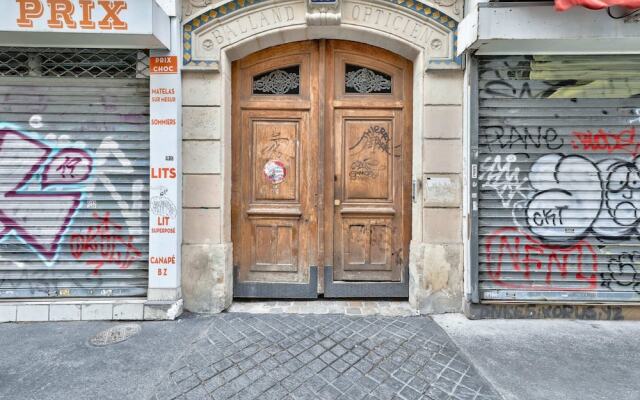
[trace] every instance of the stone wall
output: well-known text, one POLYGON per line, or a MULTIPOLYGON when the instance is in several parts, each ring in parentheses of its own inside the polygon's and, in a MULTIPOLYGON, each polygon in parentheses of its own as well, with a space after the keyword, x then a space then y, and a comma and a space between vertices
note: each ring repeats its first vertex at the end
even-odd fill
POLYGON ((183 76, 183 233, 182 258, 182 286, 185 309, 194 312, 219 312, 231 305, 231 245, 224 240, 223 225, 224 184, 222 179, 223 161, 223 152, 221 106, 221 75, 216 72, 200 72, 184 71, 183 76))
POLYGON ((423 201, 423 236, 421 241, 414 237, 412 243, 411 275, 412 279, 410 298, 412 304, 423 313, 436 313, 460 311, 462 306, 463 284, 462 211, 461 207, 462 193, 462 122, 463 116, 462 109, 463 71, 434 71, 424 74, 424 100, 423 173, 422 185, 423 201))

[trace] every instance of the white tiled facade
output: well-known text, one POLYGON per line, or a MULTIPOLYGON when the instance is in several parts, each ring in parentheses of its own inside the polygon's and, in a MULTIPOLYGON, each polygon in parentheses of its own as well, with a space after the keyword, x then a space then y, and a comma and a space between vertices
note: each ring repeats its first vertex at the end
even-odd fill
POLYGON ((22 322, 95 320, 122 320, 167 319, 166 315, 158 311, 163 307, 153 307, 145 299, 91 300, 71 300, 67 299, 50 301, 40 300, 23 301, 9 303, 5 301, 0 304, 0 322, 22 322))

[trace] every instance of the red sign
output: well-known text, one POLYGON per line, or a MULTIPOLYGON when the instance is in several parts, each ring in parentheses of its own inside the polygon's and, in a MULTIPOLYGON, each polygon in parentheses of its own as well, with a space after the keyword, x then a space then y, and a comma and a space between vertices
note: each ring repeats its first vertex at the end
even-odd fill
POLYGON ((164 56, 162 57, 150 57, 150 74, 178 74, 178 65, 177 56, 164 56))
POLYGON ((574 6, 582 6, 589 9, 596 10, 610 7, 615 6, 619 6, 628 8, 632 9, 636 8, 640 8, 640 0, 555 0, 555 9, 558 11, 565 11, 574 6))

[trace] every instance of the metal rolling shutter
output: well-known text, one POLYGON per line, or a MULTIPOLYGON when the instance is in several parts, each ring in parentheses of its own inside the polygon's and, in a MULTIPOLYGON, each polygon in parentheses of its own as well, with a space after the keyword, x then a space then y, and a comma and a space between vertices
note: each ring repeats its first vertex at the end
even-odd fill
POLYGON ((640 56, 621 56, 528 56, 484 57, 478 58, 478 82, 477 173, 475 183, 478 195, 478 207, 476 211, 478 287, 480 300, 619 301, 640 301, 640 241, 638 233, 640 216, 640 56))
POLYGON ((0 48, 0 298, 144 296, 147 290, 148 250, 149 157, 149 85, 146 53, 134 50, 44 49, 0 48))

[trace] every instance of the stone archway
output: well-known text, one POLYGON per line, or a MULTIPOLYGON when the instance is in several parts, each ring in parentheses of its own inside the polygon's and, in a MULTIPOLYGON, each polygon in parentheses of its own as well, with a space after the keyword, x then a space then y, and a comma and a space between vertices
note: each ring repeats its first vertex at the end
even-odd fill
MULTIPOLYGON (((362 31, 361 39, 398 53, 398 48, 413 47, 424 56, 426 69, 460 69, 462 59, 456 56, 458 21, 461 17, 460 10, 461 2, 437 0, 431 4, 410 0, 351 0, 337 1, 337 6, 313 5, 313 0, 290 0, 280 1, 250 0, 232 0, 213 8, 205 8, 196 16, 192 16, 183 26, 183 63, 185 69, 219 69, 223 52, 235 47, 242 46, 251 53, 273 45, 270 41, 291 42, 289 31, 296 28, 303 30, 306 37, 295 40, 324 38, 343 39, 354 39, 355 31, 362 31), (283 40, 268 39, 275 34, 283 40), (249 38, 255 43, 250 44, 242 43, 249 38), (344 37, 323 37, 328 35, 344 37)), ((203 3, 196 0, 189 0, 185 11, 194 13, 194 4, 203 3)))
POLYGON ((460 16, 459 3, 425 3, 409 0, 340 0, 335 7, 315 6, 313 0, 288 0, 284 1, 238 0, 221 2, 200 8, 193 8, 209 1, 190 0, 186 3, 185 13, 192 12, 183 27, 183 123, 184 127, 183 158, 184 189, 183 292, 186 308, 192 311, 221 311, 230 305, 232 293, 233 265, 230 235, 231 159, 231 62, 259 50, 285 43, 311 39, 342 39, 370 44, 387 49, 414 62, 413 167, 412 239, 410 254, 410 300, 413 306, 426 312, 458 310, 461 306, 462 280, 461 166, 462 162, 461 126, 462 114, 461 106, 462 88, 461 59, 455 56, 457 20, 460 16), (446 132, 445 126, 451 120, 460 122, 452 128, 458 133, 446 132), (439 224, 449 224, 444 233, 437 233, 439 224), (423 182, 436 182, 430 186, 423 187, 423 182))

